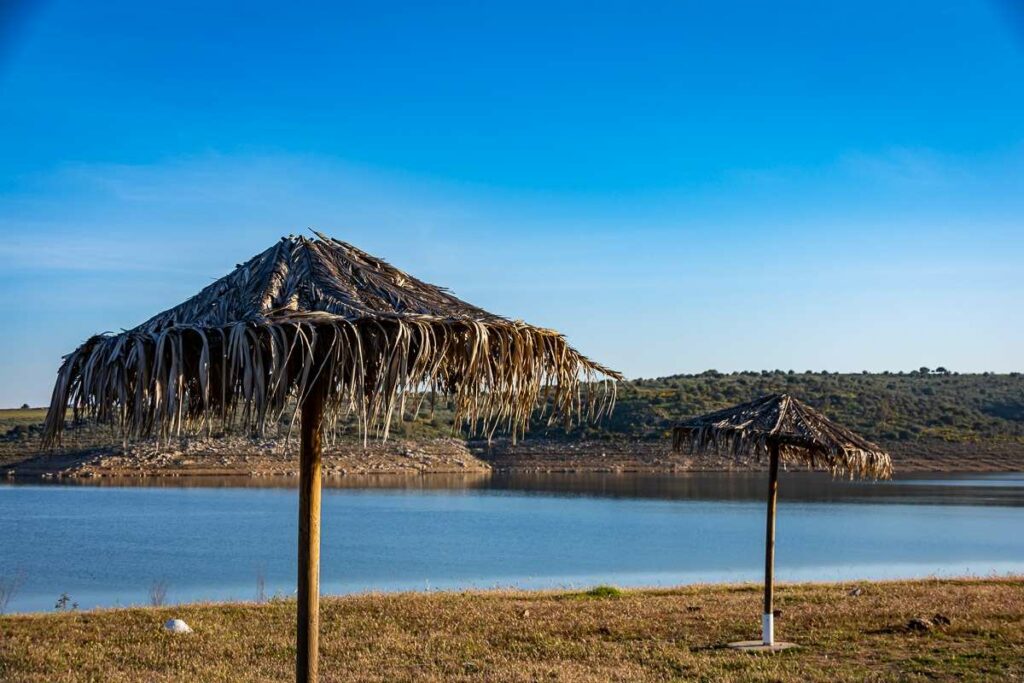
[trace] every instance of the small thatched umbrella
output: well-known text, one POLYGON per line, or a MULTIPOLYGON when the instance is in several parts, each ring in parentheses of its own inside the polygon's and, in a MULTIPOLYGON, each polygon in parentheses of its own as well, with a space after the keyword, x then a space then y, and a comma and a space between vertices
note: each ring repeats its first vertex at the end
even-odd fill
POLYGON ((458 425, 489 436, 499 430, 522 434, 538 401, 550 406, 550 419, 569 422, 578 417, 597 417, 612 404, 617 373, 591 361, 569 346, 559 333, 495 315, 465 303, 443 289, 425 283, 352 246, 316 233, 316 238, 287 237, 181 304, 126 332, 94 336, 65 358, 60 369, 45 426, 47 444, 59 443, 67 408, 117 426, 125 438, 167 437, 214 428, 262 431, 289 411, 300 414, 301 434, 299 496, 297 680, 311 681, 317 678, 321 448, 323 426, 350 415, 363 433, 385 438, 395 417, 405 415, 407 397, 417 412, 425 396, 452 401, 458 425))
POLYGON ((752 455, 759 458, 769 456, 769 481, 767 513, 764 604, 761 641, 744 641, 733 646, 760 649, 773 649, 789 646, 784 643, 776 643, 774 637, 773 592, 775 522, 779 460, 812 467, 828 469, 834 475, 886 478, 891 477, 892 467, 889 455, 879 447, 829 420, 826 416, 787 394, 775 394, 683 422, 674 427, 672 447, 679 452, 688 444, 691 452, 700 453, 725 451, 735 456, 752 455))

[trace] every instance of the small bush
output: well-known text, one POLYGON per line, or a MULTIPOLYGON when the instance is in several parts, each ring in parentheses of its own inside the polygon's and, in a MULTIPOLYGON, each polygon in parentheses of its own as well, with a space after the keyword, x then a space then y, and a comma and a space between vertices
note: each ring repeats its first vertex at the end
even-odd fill
POLYGON ((166 603, 166 599, 169 583, 164 579, 153 580, 149 590, 149 597, 151 606, 158 607, 162 606, 166 603))
POLYGON ((25 573, 20 571, 9 577, 0 577, 0 615, 4 614, 10 601, 20 588, 24 582, 25 578, 25 573))
POLYGON ((54 609, 59 612, 76 611, 79 607, 78 603, 73 601, 68 593, 64 591, 55 603, 54 609))
POLYGON ((256 599, 257 603, 263 603, 267 601, 265 573, 262 568, 257 569, 256 582, 256 599))

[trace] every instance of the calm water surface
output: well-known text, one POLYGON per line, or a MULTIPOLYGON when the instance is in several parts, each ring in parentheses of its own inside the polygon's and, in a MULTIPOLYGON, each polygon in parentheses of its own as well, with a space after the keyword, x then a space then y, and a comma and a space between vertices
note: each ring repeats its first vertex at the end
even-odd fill
MULTIPOLYGON (((325 593, 472 587, 581 587, 605 582, 629 587, 760 579, 763 566, 765 474, 696 473, 683 475, 490 475, 344 478, 330 483, 323 496, 322 588, 325 593)), ((82 607, 146 604, 154 581, 165 582, 169 602, 215 599, 255 599, 261 575, 268 595, 294 594, 297 491, 262 480, 111 482, 99 485, 0 485, 0 580, 23 579, 7 611, 50 610, 63 592, 82 607)), ((855 483, 807 473, 782 474, 777 539, 778 580, 834 580, 942 575, 1024 573, 1024 474, 927 476, 880 483, 855 483)))

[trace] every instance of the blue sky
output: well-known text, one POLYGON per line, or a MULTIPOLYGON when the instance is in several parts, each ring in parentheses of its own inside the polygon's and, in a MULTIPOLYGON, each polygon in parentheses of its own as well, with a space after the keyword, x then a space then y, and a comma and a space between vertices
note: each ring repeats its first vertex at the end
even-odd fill
POLYGON ((1022 370, 1024 319, 1024 16, 1012 2, 754 2, 276 3, 88 3, 53 0, 0 11, 0 294, 8 302, 0 349, 0 405, 45 404, 60 357, 94 332, 129 327, 181 300, 283 235, 315 226, 496 312, 561 329, 583 351, 635 378, 708 369, 883 370, 943 365, 960 371, 1022 370))

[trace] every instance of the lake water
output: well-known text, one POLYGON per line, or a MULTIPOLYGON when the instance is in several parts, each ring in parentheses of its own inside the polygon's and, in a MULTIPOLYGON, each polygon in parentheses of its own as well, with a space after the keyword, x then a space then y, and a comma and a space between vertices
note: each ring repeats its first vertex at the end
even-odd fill
MULTIPOLYGON (((659 586, 698 582, 758 581, 762 575, 766 475, 754 473, 695 473, 678 475, 573 474, 491 475, 344 478, 329 483, 323 495, 322 591, 327 594, 367 591, 505 587, 583 587, 604 583, 626 586, 659 586)), ((267 596, 294 594, 297 492, 263 480, 176 480, 78 485, 0 485, 0 582, 20 575, 22 582, 7 611, 51 610, 62 592, 82 608, 148 603, 152 584, 164 582, 169 602, 256 598, 258 577, 263 577, 267 596)), ((788 472, 781 476, 777 537, 777 578, 782 581, 1024 573, 1024 474, 927 476, 884 482, 848 482, 810 473, 788 472)))

